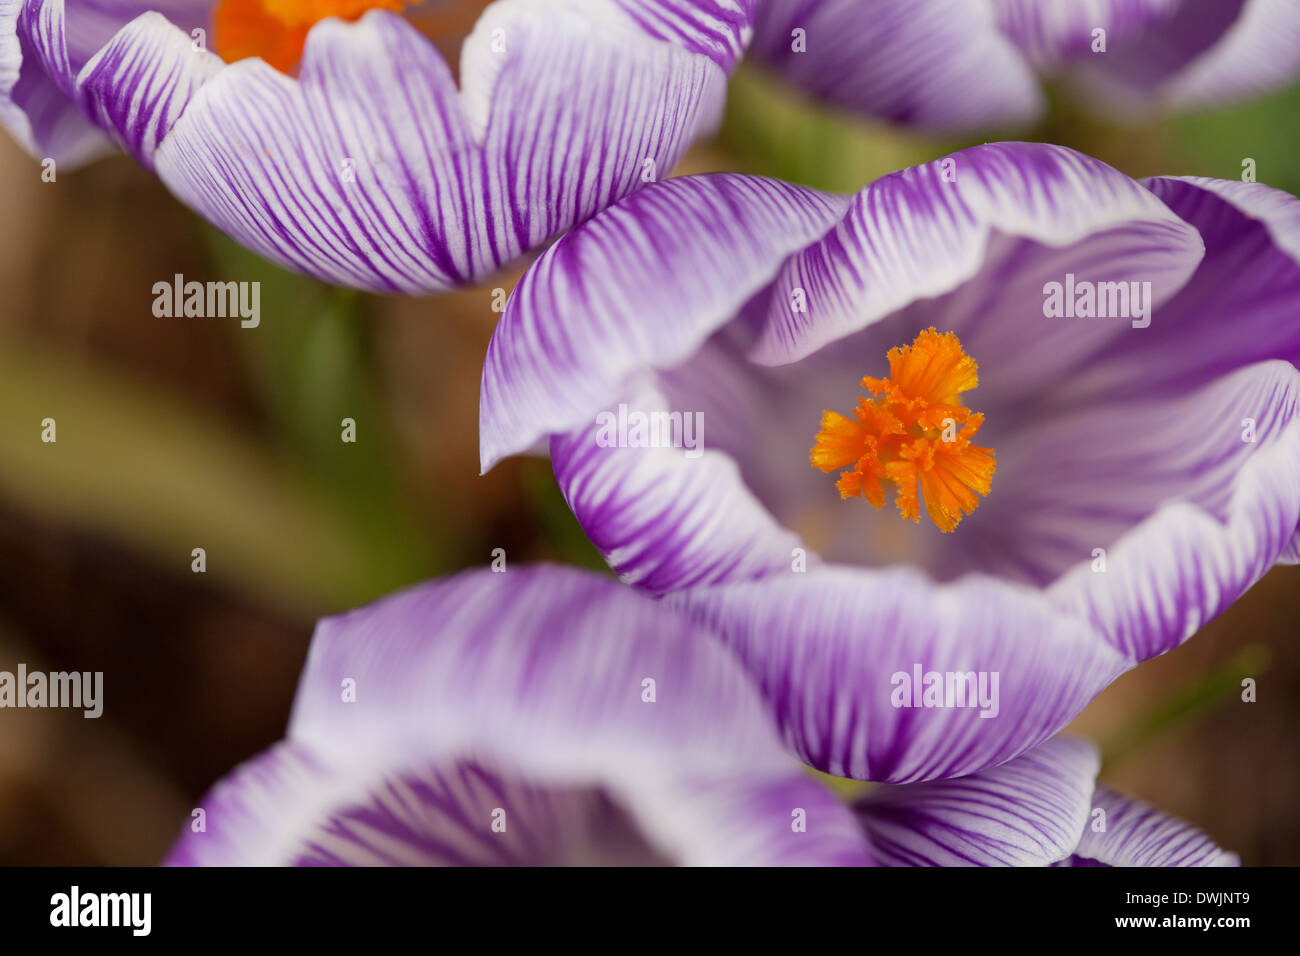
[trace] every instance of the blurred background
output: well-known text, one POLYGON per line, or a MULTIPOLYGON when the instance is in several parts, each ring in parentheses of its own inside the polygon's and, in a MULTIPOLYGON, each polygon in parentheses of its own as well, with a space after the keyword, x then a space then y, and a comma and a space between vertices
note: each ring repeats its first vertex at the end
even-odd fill
MULTIPOLYGON (((0 135, 0 638, 0 669, 103 671, 106 707, 97 721, 70 710, 0 710, 0 864, 152 865, 162 856, 202 792, 231 767, 281 737, 315 619, 431 576, 488 562, 497 547, 513 562, 548 559, 604 569, 555 489, 547 461, 513 460, 478 475, 477 414, 481 361, 493 329, 492 287, 511 287, 520 269, 477 288, 434 299, 398 299, 337 290, 271 266, 227 241, 178 204, 152 176, 122 155, 42 183, 41 166, 0 135), (191 280, 260 280, 262 325, 245 331, 235 319, 155 319, 152 286, 178 273, 191 280), (41 443, 41 420, 57 419, 57 444, 41 443), (340 442, 342 418, 356 420, 356 444, 340 442), (206 550, 206 573, 190 570, 196 547, 206 550)), ((1248 864, 1300 864, 1300 568, 1278 568, 1185 646, 1126 675, 1099 697, 1072 727, 1104 748, 1103 781, 1199 825, 1248 864), (1258 681, 1258 702, 1240 701, 1243 677, 1258 681)), ((930 141, 814 106, 753 68, 742 67, 733 80, 727 116, 717 138, 690 153, 678 173, 726 169, 770 174, 828 189, 851 191, 880 175, 971 143, 930 141)), ((1163 173, 1240 179, 1244 157, 1256 160, 1258 180, 1300 194, 1300 88, 1227 110, 1180 117, 1136 129, 1108 126, 1057 105, 1044 125, 1018 137, 1063 143, 1097 156, 1135 177, 1163 173)))

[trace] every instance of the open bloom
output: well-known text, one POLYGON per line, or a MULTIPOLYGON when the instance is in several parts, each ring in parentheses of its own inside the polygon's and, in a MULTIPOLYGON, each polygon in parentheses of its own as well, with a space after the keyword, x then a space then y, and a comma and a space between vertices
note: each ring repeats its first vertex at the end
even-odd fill
POLYGON ((1057 738, 1003 767, 960 780, 878 789, 853 806, 843 804, 786 753, 758 694, 727 652, 674 611, 590 572, 543 566, 498 574, 480 570, 410 589, 317 626, 286 740, 235 770, 200 802, 205 825, 188 827, 167 861, 179 865, 655 864, 939 864, 1036 865, 1088 861, 1119 865, 1232 865, 1236 858, 1218 849, 1202 832, 1096 786, 1097 753, 1082 742, 1057 738))
POLYGON ((113 140, 154 171, 175 195, 233 238, 276 262, 337 284, 406 294, 437 291, 478 279, 671 168, 696 133, 718 119, 727 75, 749 36, 752 0, 506 0, 486 5, 446 0, 124 0, 0 0, 0 120, 34 156, 68 164, 85 161, 113 140), (462 34, 473 23, 459 56, 459 79, 426 35, 462 34))
POLYGON ((1278 562, 1297 562, 1300 513, 1300 201, 1264 185, 1191 178, 1133 179, 1064 147, 1006 142, 973 148, 881 179, 847 197, 765 179, 724 174, 668 180, 624 200, 561 239, 530 268, 513 294, 486 355, 479 412, 482 466, 547 442, 556 478, 582 527, 624 581, 661 596, 729 644, 762 686, 787 739, 809 764, 838 775, 900 783, 967 773, 1005 762, 1056 733, 1118 674, 1183 642, 1278 562), (951 677, 984 679, 1001 703, 954 707, 951 677), (629 426, 612 441, 593 424, 616 405, 629 426), (699 421, 705 441, 684 449, 674 422, 699 421), (982 418, 976 443, 965 443, 977 408, 982 418))
POLYGON ((835 105, 934 132, 977 130, 1027 123, 1043 110, 1040 80, 1053 79, 1082 104, 1109 115, 1218 104, 1268 92, 1300 77, 1300 6, 1289 0, 940 0, 770 0, 759 7, 752 55, 812 94, 835 105))

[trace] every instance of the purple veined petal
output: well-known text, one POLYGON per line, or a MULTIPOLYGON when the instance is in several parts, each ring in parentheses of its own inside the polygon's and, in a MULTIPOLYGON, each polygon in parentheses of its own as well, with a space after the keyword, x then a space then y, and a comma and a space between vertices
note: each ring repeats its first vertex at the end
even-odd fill
POLYGON ((65 9, 65 38, 70 64, 74 70, 79 70, 127 24, 146 13, 157 13, 183 31, 188 37, 192 30, 199 29, 209 32, 217 0, 63 0, 62 5, 65 9))
MULTIPOLYGON (((1199 210, 1194 208, 1198 199, 1209 199, 1196 193, 1209 193, 1242 215, 1261 224, 1274 246, 1300 265, 1300 200, 1286 192, 1260 183, 1213 179, 1202 177, 1153 177, 1143 182, 1182 217, 1196 224, 1207 211, 1212 215, 1214 210, 1199 210)), ((1207 224, 1201 228, 1208 230, 1212 227, 1207 224)))
POLYGON ((548 862, 562 845, 607 859, 610 844, 582 836, 596 823, 639 863, 650 858, 704 864, 868 862, 867 843, 852 814, 787 755, 756 692, 728 653, 667 608, 599 576, 560 567, 471 572, 411 589, 319 624, 297 694, 286 743, 239 769, 206 800, 208 830, 185 833, 171 857, 174 862, 377 862, 379 853, 403 862, 484 861, 470 852, 499 853, 497 861, 548 862), (490 813, 510 805, 521 811, 505 847, 493 846, 490 813), (807 829, 791 826, 802 810, 807 829), (345 701, 341 688, 355 689, 355 700, 345 701))
POLYGON ((1071 861, 1073 865, 1098 865, 1140 867, 1229 867, 1241 865, 1236 854, 1221 850, 1207 834, 1189 824, 1136 800, 1117 793, 1105 787, 1098 787, 1092 801, 1094 806, 1105 811, 1104 830, 1093 828, 1100 825, 1100 818, 1085 828, 1071 861))
POLYGON ((1050 380, 1077 355, 1096 349, 1099 336, 1118 333, 1123 325, 1081 327, 1044 321, 1042 280, 1063 278, 1067 269, 1092 278, 1120 279, 1139 276, 1152 282, 1158 304, 1187 282, 1204 252, 1200 237, 1145 188, 1102 162, 1063 147, 1028 143, 999 143, 966 149, 948 157, 882 177, 857 194, 848 213, 822 238, 788 259, 773 285, 767 322, 752 351, 756 362, 775 365, 798 361, 830 343, 879 322, 918 300, 950 294, 927 312, 957 334, 982 366, 1015 353, 1005 372, 986 377, 1004 384, 1012 374, 1024 379, 1017 387, 1033 387, 1050 380), (789 307, 795 289, 806 293, 806 311, 789 307))
POLYGON ((1175 445, 1168 453, 1181 455, 1183 495, 1167 497, 1156 511, 1105 549, 1103 574, 1088 563, 1077 564, 1051 585, 1048 593, 1060 611, 1087 622, 1135 663, 1171 650, 1224 610, 1287 553, 1293 553, 1300 516, 1300 372, 1288 362, 1277 360, 1243 368, 1194 393, 1191 401, 1158 403, 1129 426, 1150 439, 1148 454, 1157 455, 1161 443, 1175 445), (1177 448, 1174 435, 1195 443, 1194 450, 1177 448))
POLYGON ((680 45, 715 61, 724 71, 729 72, 746 49, 753 31, 754 11, 758 0, 616 0, 619 6, 648 34, 680 45))
POLYGON ((480 452, 484 471, 503 457, 529 448, 544 436, 588 425, 602 406, 617 399, 637 372, 679 364, 736 314, 750 296, 766 285, 784 257, 826 231, 845 208, 847 200, 770 179, 721 174, 668 180, 634 194, 599 217, 564 236, 533 265, 516 288, 492 338, 484 365, 480 409, 480 452))
POLYGON ((157 13, 147 13, 128 24, 91 58, 78 75, 77 87, 85 109, 113 138, 145 166, 152 167, 155 151, 203 84, 215 77, 226 65, 213 53, 194 49, 193 40, 157 13))
POLYGON ((1296 303, 1300 298, 1300 199, 1262 184, 1187 177, 1159 177, 1145 184, 1185 221, 1196 227, 1206 243, 1206 256, 1188 284, 1156 313, 1151 326, 1103 351, 1071 385, 1072 401, 1091 400, 1140 380, 1145 395, 1184 391, 1248 364, 1280 357, 1300 364, 1300 323, 1295 322, 1296 303))
POLYGON ((104 137, 84 119, 65 91, 71 87, 71 71, 62 42, 62 3, 48 10, 21 0, 0 0, 0 120, 27 152, 35 158, 51 157, 57 162, 73 165, 90 160, 106 151, 108 144, 104 137), (51 21, 59 40, 57 45, 50 43, 51 21))
POLYGON ((662 864, 667 859, 644 840, 623 810, 598 787, 533 787, 468 760, 451 760, 430 768, 325 767, 299 746, 283 742, 242 765, 201 800, 203 830, 188 829, 164 862, 173 866, 274 865, 337 866, 662 864), (494 812, 506 823, 504 833, 491 830, 494 812))
POLYGON ((162 16, 182 29, 189 47, 189 30, 210 27, 211 0, 66 0, 0 1, 0 64, 0 121, 32 156, 53 158, 65 168, 75 167, 103 155, 111 148, 110 140, 93 121, 77 89, 77 73, 128 23, 140 15, 162 16))
POLYGON ((976 575, 939 586, 915 570, 899 568, 877 570, 827 566, 801 573, 772 574, 760 580, 675 592, 663 599, 715 633, 736 653, 761 689, 792 749, 810 765, 835 775, 900 783, 962 775, 1007 762, 1054 735, 1127 666, 1123 658, 1081 621, 1058 613, 1038 592, 976 575), (942 684, 943 698, 925 697, 934 674, 942 684))
POLYGON ((462 49, 460 91, 435 49, 405 21, 384 11, 372 11, 355 24, 324 20, 311 31, 296 82, 253 59, 225 68, 196 94, 154 157, 159 175, 176 195, 240 242, 275 261, 331 282, 382 291, 428 293, 479 279, 655 177, 666 175, 702 124, 713 121, 721 107, 725 75, 712 59, 646 35, 608 3, 522 3, 506 0, 487 9, 462 49))
POLYGON ((432 292, 480 279, 629 192, 668 173, 691 139, 720 118, 726 74, 749 34, 752 0, 722 0, 695 7, 652 0, 501 0, 488 6, 462 49, 460 89, 435 48, 406 21, 386 11, 372 11, 353 25, 330 18, 312 28, 297 81, 254 59, 226 67, 214 53, 192 51, 189 29, 208 25, 211 4, 174 0, 124 27, 139 7, 99 0, 65 29, 64 0, 5 1, 0 14, 0 118, 30 151, 83 159, 104 143, 83 120, 88 118, 160 175, 176 195, 230 235, 276 262, 333 282, 380 291, 432 292))
MULTIPOLYGON (((1171 647, 1195 621, 1198 627, 1271 565, 1295 528, 1295 512, 1282 492, 1290 472, 1297 423, 1295 370, 1289 363, 1277 361, 1244 368, 1183 394, 1149 395, 1129 382, 1105 395, 1071 404, 1003 433, 995 446, 1005 482, 1000 495, 990 495, 965 526, 961 549, 949 551, 943 577, 977 569, 1043 587, 1064 586, 1063 574, 1088 593, 1124 594, 1148 606, 1127 611, 1150 622, 1179 620, 1171 633, 1121 636, 1113 619, 1101 628, 1138 661, 1171 647), (1125 543, 1165 506, 1178 512, 1179 540, 1194 526, 1225 531, 1236 521, 1247 522, 1231 534, 1243 536, 1230 563, 1217 545, 1191 565, 1173 557, 1176 541, 1125 543), (1131 579, 1138 567, 1119 562, 1130 546, 1134 555, 1159 553, 1172 564, 1138 564, 1148 574, 1196 574, 1178 584, 1153 578, 1131 579), (1224 575, 1214 584, 1199 575, 1214 566, 1224 575), (1154 598, 1172 587, 1158 609, 1154 598), (1239 582, 1216 594, 1230 580, 1239 582)), ((1102 613, 1083 616, 1101 626, 1102 613)))
POLYGON ((1139 120, 1157 110, 1213 106, 1274 91, 1294 81, 1300 74, 1300 9, 1286 0, 1224 0, 1214 3, 1182 2, 1140 34, 1109 47, 1105 55, 1080 60, 1065 84, 1071 96, 1107 116, 1126 115, 1139 120))
POLYGON ((555 566, 537 566, 494 573, 475 571, 411 588, 318 624, 292 711, 288 736, 326 758, 379 748, 400 755, 462 749, 470 740, 523 768, 550 773, 591 773, 608 765, 607 757, 636 748, 624 761, 634 773, 655 763, 684 772, 775 772, 788 766, 758 699, 726 655, 663 606, 596 574, 555 566), (357 703, 341 703, 339 689, 345 678, 357 681, 357 703), (653 707, 642 700, 642 681, 654 679, 658 697, 653 707), (530 740, 520 739, 521 726, 527 726, 530 740))
POLYGON ((1051 71, 1071 61, 1093 55, 1093 29, 1103 29, 1106 34, 1107 49, 1139 37, 1150 28, 1163 25, 1185 0, 991 0, 997 25, 1036 70, 1051 71))
POLYGON ((1043 105, 1036 79, 1014 47, 996 27, 990 5, 961 0, 770 0, 759 7, 752 56, 807 92, 834 105, 936 133, 1025 125, 1036 117, 1043 105))
POLYGON ((1023 0, 775 0, 760 9, 752 52, 799 87, 834 105, 932 131, 975 130, 1026 122, 1043 109, 1035 73, 1059 77, 1068 95, 1101 114, 1141 116, 1160 109, 1213 105, 1271 92, 1300 77, 1300 9, 1287 0, 1023 0), (1104 31, 1105 49, 1095 49, 1099 31, 1104 31))
POLYGON ((556 480, 583 529, 622 580, 654 594, 719 581, 751 578, 789 568, 802 555, 804 564, 816 564, 796 535, 780 525, 747 487, 732 456, 708 447, 707 421, 715 420, 710 412, 693 407, 674 407, 656 388, 645 386, 599 413, 589 425, 551 439, 550 451, 556 480), (658 416, 672 428, 672 414, 681 419, 682 447, 641 447, 603 444, 602 429, 635 416, 658 416))
MULTIPOLYGON (((999 462, 1028 464, 1014 504, 996 498, 970 524, 988 542, 988 554, 1010 554, 998 541, 1020 540, 1017 559, 1029 579, 1049 584, 1082 553, 1106 546, 1153 514, 1163 501, 1177 499, 1203 515, 1193 523, 1212 533, 1211 517, 1227 532, 1231 514, 1251 512, 1263 523, 1247 547, 1256 558, 1219 556, 1199 569, 1215 573, 1213 585, 1195 569, 1172 561, 1166 567, 1183 581, 1170 594, 1187 593, 1190 618, 1169 605, 1150 616, 1139 614, 1123 625, 1108 612, 1098 616, 1117 643, 1140 659, 1173 647, 1196 621, 1205 621, 1245 588, 1272 560, 1294 563, 1298 538, 1289 534, 1285 491, 1268 491, 1285 478, 1285 452, 1273 452, 1274 478, 1244 480, 1243 486, 1280 501, 1277 511, 1266 500, 1252 503, 1233 481, 1258 451, 1284 438, 1295 413, 1291 368, 1276 361, 1300 362, 1300 329, 1295 320, 1295 303, 1300 300, 1300 200, 1264 185, 1200 179, 1162 178, 1147 185, 1205 238, 1207 254, 1190 282, 1154 314, 1151 325, 1108 345, 1056 391, 1062 404, 1075 409, 999 443, 999 462), (1242 440, 1249 419, 1256 434, 1254 442, 1242 440), (1173 629, 1161 636, 1151 629, 1163 620, 1173 629), (1126 492, 1122 497, 1107 490, 1122 482, 1126 492)), ((1094 578, 1078 573, 1074 581, 1081 588, 1094 578)), ((1069 600, 1078 608, 1091 601, 1079 594, 1069 600)), ((1172 534, 1189 532, 1170 517, 1172 534)))
MULTIPOLYGON (((1197 271, 1177 295, 1154 309, 1148 328, 1130 330, 1098 347, 1097 351, 1036 399, 1036 415, 996 414, 986 434, 998 453, 1000 486, 963 528, 963 548, 949 551, 943 577, 977 569, 1046 586, 1058 582, 1069 607, 1081 613, 1136 662, 1169 649, 1233 600, 1274 562, 1290 560, 1296 520, 1286 492, 1295 397, 1291 364, 1300 359, 1300 333, 1293 318, 1300 293, 1300 201, 1267 186, 1206 180, 1158 179, 1148 185, 1201 234, 1208 250, 1197 271), (1111 549, 1168 501, 1195 516, 1186 522, 1177 509, 1159 524, 1172 536, 1161 545, 1133 543, 1122 553, 1145 556, 1136 567, 1116 566, 1112 550, 1106 574, 1094 571, 1096 549, 1111 549), (1172 554, 1191 535, 1199 542, 1200 564, 1172 554), (1248 419, 1257 436, 1243 442, 1248 419), (1057 580, 1072 567, 1072 585, 1057 580), (1146 560, 1159 552, 1163 564, 1146 560), (1247 478, 1247 467, 1264 470, 1247 478)), ((1003 373, 982 361, 981 374, 994 383, 1003 373)))
POLYGON ((1293 82, 1300 74, 1300 6, 1285 0, 1248 0, 1240 16, 1214 46, 1168 83, 1166 102, 1175 107, 1207 106, 1270 93, 1293 82))
POLYGON ((675 777, 644 781, 623 797, 639 822, 674 861, 692 864, 731 866, 859 866, 876 864, 868 839, 851 810, 828 789, 804 773, 799 775, 675 777))
POLYGON ((42 69, 47 77, 70 98, 75 98, 75 78, 77 67, 65 38, 65 0, 34 0, 23 5, 18 14, 17 31, 24 43, 24 60, 30 60, 42 69))
POLYGON ((187 829, 163 862, 172 866, 293 865, 297 866, 664 865, 680 861, 725 865, 812 865, 859 866, 872 861, 857 823, 829 792, 796 775, 775 780, 653 781, 638 793, 617 797, 601 786, 530 783, 464 758, 421 769, 368 767, 362 761, 328 769, 292 743, 281 743, 240 766, 201 800, 204 830, 187 829), (792 830, 793 811, 802 811, 807 832, 792 830), (675 806, 689 803, 693 811, 673 817, 675 806), (504 821, 504 831, 492 830, 494 819, 504 821))
POLYGON ((51 158, 67 167, 83 164, 107 152, 111 147, 110 141, 86 119, 80 110, 39 65, 31 65, 32 55, 23 51, 24 41, 17 31, 19 15, 26 0, 0 0, 0 121, 25 151, 36 159, 51 158))
POLYGON ((857 811, 881 864, 898 866, 1044 866, 1065 859, 1072 852, 1089 817, 1099 758, 1093 745, 1059 736, 1000 766, 963 777, 876 789, 857 804, 857 811))

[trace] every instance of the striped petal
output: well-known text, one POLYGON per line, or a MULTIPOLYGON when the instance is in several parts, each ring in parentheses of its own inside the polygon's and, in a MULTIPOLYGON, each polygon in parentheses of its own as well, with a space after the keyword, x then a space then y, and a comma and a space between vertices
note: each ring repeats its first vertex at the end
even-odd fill
POLYGON ((284 744, 238 769, 205 799, 206 832, 186 831, 172 855, 172 862, 214 864, 651 861, 717 864, 866 862, 866 843, 850 812, 787 756, 755 691, 725 652, 666 608, 593 574, 545 567, 470 573, 407 591, 318 625, 284 744))
POLYGON ((1068 738, 1056 738, 1003 765, 968 776, 913 785, 880 787, 857 804, 858 813, 881 864, 898 866, 1043 866, 1069 857, 1089 817, 1099 758, 1094 746, 1068 738))
POLYGON ((848 213, 819 241, 806 246, 784 264, 770 295, 768 320, 753 350, 756 362, 781 365, 806 357, 831 342, 883 321, 916 300, 952 294, 925 310, 928 317, 957 332, 982 365, 1015 354, 1004 373, 985 377, 999 382, 1034 371, 1041 381, 1020 383, 1022 387, 1037 386, 1123 328, 1122 324, 1049 323, 1044 320, 1042 287, 1045 279, 1063 280, 1067 269, 1082 279, 1151 280, 1157 304, 1172 295, 1192 274, 1204 251, 1199 235, 1140 185, 1102 162, 1063 147, 1028 143, 998 143, 973 148, 881 178, 858 193, 848 213), (806 293, 807 310, 795 311, 788 304, 797 288, 806 293))
POLYGON ((584 530, 622 580, 654 594, 727 580, 742 580, 788 568, 806 552, 798 536, 781 526, 747 487, 732 455, 705 445, 708 441, 704 423, 719 419, 693 402, 677 407, 659 390, 645 386, 625 401, 598 414, 593 424, 552 439, 550 449, 555 478, 584 530), (665 423, 671 440, 673 415, 682 420, 682 447, 610 443, 606 430, 617 426, 620 415, 634 421, 636 416, 665 423), (688 439, 701 443, 697 449, 685 447, 688 439))
POLYGON ((1288 0, 1224 0, 1212 4, 1183 1, 1149 24, 1140 34, 1110 45, 1105 55, 1081 61, 1068 79, 1073 95, 1099 112, 1140 117, 1157 110, 1213 106, 1270 93, 1295 81, 1300 74, 1300 7, 1288 0))
MULTIPOLYGON (((1087 477, 1075 471, 1056 488, 1068 501, 1052 510, 1062 522, 1080 522, 1064 533, 1084 551, 1090 535, 1101 547, 1124 522, 1118 515, 1156 505, 1156 510, 1108 546, 1101 574, 1094 562, 1077 564, 1050 586, 1049 593, 1058 609, 1088 623, 1134 663, 1171 650, 1224 610, 1285 555, 1293 552, 1300 515, 1300 373, 1288 362, 1276 361, 1244 368, 1196 392, 1190 399, 1127 407, 1119 404, 1091 419, 1086 428, 1112 428, 1122 420, 1127 430, 1114 457, 1101 464, 1132 490, 1132 502, 1115 492, 1075 503, 1069 498, 1086 482, 1104 481, 1096 469, 1087 477), (1137 465, 1138 476, 1121 472, 1125 458, 1137 465)), ((1039 511, 1038 502, 1030 501, 1029 512, 1039 511)))
POLYGON ((757 0, 617 0, 618 4, 647 34, 679 45, 694 52, 707 56, 729 73, 750 43, 757 0))
POLYGON ((355 23, 324 19, 310 33, 296 79, 253 59, 226 66, 214 53, 196 52, 187 29, 156 13, 143 14, 89 51, 79 11, 58 0, 7 1, 0 8, 0 116, 28 147, 87 128, 87 118, 156 172, 176 195, 234 238, 272 260, 331 282, 379 291, 424 294, 479 280, 638 187, 668 173, 692 138, 719 118, 727 73, 748 38, 752 0, 721 0, 698 6, 648 0, 500 0, 485 11, 461 50, 460 88, 435 48, 404 19, 374 10, 355 23), (21 42, 6 38, 10 23, 21 42))
POLYGON ((274 260, 331 282, 383 291, 427 293, 477 280, 672 167, 701 124, 711 122, 720 107, 725 75, 713 60, 673 44, 652 40, 605 6, 504 2, 489 8, 465 43, 461 61, 462 90, 430 44, 403 20, 379 10, 352 24, 324 20, 310 33, 297 82, 256 61, 240 61, 209 82, 174 128, 157 155, 158 174, 175 194, 242 243, 274 260), (493 53, 494 37, 505 37, 506 53, 493 53))
POLYGON ((38 62, 33 62, 33 49, 20 30, 20 21, 26 0, 0 0, 0 122, 11 134, 23 149, 36 158, 51 158, 68 168, 87 161, 109 149, 108 139, 85 118, 38 62))
POLYGON ((937 134, 1022 125, 1034 119, 1043 105, 1034 75, 997 26, 990 5, 962 0, 770 0, 761 6, 752 51, 754 57, 807 92, 831 104, 937 134))
POLYGON ((678 365, 734 316, 749 297, 768 283, 781 259, 826 231, 845 208, 845 199, 772 180, 726 174, 672 179, 635 194, 595 220, 565 235, 530 268, 515 290, 490 343, 484 367, 480 409, 480 450, 484 471, 505 456, 523 451, 548 434, 568 431, 592 422, 597 411, 629 388, 639 372, 678 365))
POLYGON ((804 90, 829 104, 932 132, 983 131, 1031 121, 1043 108, 1038 76, 1056 79, 1069 97, 1105 116, 1148 114, 1156 110, 1214 105, 1270 93, 1300 77, 1300 8, 1290 0, 959 0, 773 0, 761 7, 752 48, 755 57, 804 90))
MULTIPOLYGON (((82 89, 85 78, 80 76, 91 60, 102 60, 107 45, 116 48, 96 70, 96 85, 101 88, 110 79, 127 85, 117 111, 147 114, 157 110, 173 120, 185 102, 176 89, 177 75, 188 75, 192 66, 200 73, 219 60, 193 55, 189 30, 209 27, 212 2, 201 0, 0 0, 0 121, 32 156, 54 158, 62 168, 76 167, 108 152, 114 139, 140 156, 140 145, 123 136, 115 122, 96 114, 95 94, 82 89), (117 33, 139 18, 130 35, 140 41, 135 64, 123 64, 117 33), (158 28, 171 23, 181 28, 165 31, 176 36, 160 36, 158 28), (182 46, 187 57, 177 55, 182 46)), ((140 125, 148 126, 148 115, 140 125)))
POLYGON ((297 745, 282 743, 242 765, 200 801, 205 829, 187 831, 165 860, 172 866, 369 866, 662 865, 681 862, 715 865, 861 865, 869 860, 864 835, 845 808, 803 775, 785 775, 774 780, 713 778, 647 782, 637 794, 616 794, 607 786, 521 780, 515 768, 494 769, 472 760, 450 760, 439 765, 386 768, 353 762, 344 770, 323 766, 297 745), (797 818, 807 826, 801 833, 791 827, 797 818))
POLYGON ((146 13, 157 13, 189 35, 192 30, 201 28, 205 30, 210 26, 215 0, 64 0, 66 27, 65 39, 69 63, 73 70, 79 70, 103 48, 121 28, 146 13))
POLYGON ((1071 860, 1071 865, 1097 865, 1143 867, 1239 866, 1240 862, 1236 855, 1222 850, 1202 831, 1178 819, 1104 787, 1098 787, 1092 801, 1095 807, 1105 811, 1104 817, 1099 817, 1085 829, 1071 860))
POLYGON ((1094 30, 1105 30, 1107 50, 1139 40, 1150 29, 1167 26, 1167 19, 1176 12, 1185 0, 1030 0, 992 0, 994 15, 998 27, 1036 70, 1051 72, 1072 61, 1093 55, 1094 30))
POLYGON ((975 576, 938 586, 917 571, 901 568, 876 570, 831 566, 802 573, 771 574, 762 580, 675 592, 663 599, 715 633, 737 654, 763 691, 791 748, 814 767, 839 776, 902 783, 967 774, 1011 760, 1055 734, 1125 667, 1124 659, 1081 622, 1057 613, 1039 593, 975 576), (938 685, 939 698, 926 689, 938 685))
POLYGON ((1208 51, 1167 83, 1166 100, 1171 106, 1184 107, 1216 105, 1270 93, 1296 81, 1300 73, 1300 6, 1285 0, 1247 0, 1240 16, 1208 51))
MULTIPOLYGON (((986 521, 1029 545, 1025 553, 1045 584, 1093 547, 1111 545, 1104 575, 1079 567, 1053 585, 1053 596, 1065 610, 1084 616, 1135 662, 1165 652, 1217 615, 1278 561, 1294 561, 1300 506, 1294 495, 1300 461, 1299 378, 1294 366, 1300 361, 1300 200, 1262 185, 1197 179, 1156 179, 1149 187, 1206 238, 1206 258, 1187 286, 1154 315, 1151 326, 1103 351, 1063 390, 1078 412, 1021 439, 1035 463, 1012 512, 994 506, 986 521)), ((1002 450, 1017 455, 1016 443, 1002 450)))
POLYGON ((1160 177, 1145 183, 1164 203, 1199 232, 1206 244, 1206 256, 1195 274, 1177 296, 1161 307, 1151 327, 1107 349, 1075 384, 1075 395, 1087 399, 1141 380, 1144 393, 1160 395, 1183 390, 1251 363, 1281 358, 1300 365, 1300 323, 1295 318, 1295 303, 1300 300, 1300 199, 1262 184, 1187 177, 1160 177))
MULTIPOLYGON (((754 575, 789 566, 802 550, 799 539, 774 521, 746 485, 727 449, 738 446, 734 432, 747 417, 745 381, 732 381, 702 353, 737 355, 734 343, 705 343, 769 282, 782 258, 825 231, 846 206, 846 199, 756 177, 720 175, 674 179, 637 193, 561 239, 536 262, 517 287, 494 334, 485 360, 480 407, 480 455, 485 470, 506 454, 521 452, 552 433, 551 452, 557 480, 584 528, 623 580, 654 592, 754 575), (673 413, 722 424, 731 437, 703 437, 703 455, 687 456, 683 448, 628 447, 600 442, 600 415, 616 413, 620 405, 637 414, 673 413), (730 392, 741 407, 733 414, 708 391, 730 392)), ((741 380, 747 372, 732 360, 741 380)))
POLYGON ((202 800, 203 830, 188 832, 166 861, 169 865, 419 866, 606 864, 654 865, 664 861, 607 793, 596 787, 537 787, 469 761, 453 761, 426 768, 387 768, 359 766, 346 775, 320 764, 299 746, 280 744, 243 765, 202 800))
POLYGON ((198 90, 224 67, 216 55, 196 50, 191 39, 159 14, 147 13, 129 23, 89 60, 78 75, 77 84, 80 102, 96 124, 143 164, 152 168, 157 148, 190 103, 198 90))
POLYGON ((110 142, 81 113, 65 92, 65 75, 70 68, 56 63, 55 75, 51 75, 40 55, 39 35, 35 44, 30 36, 32 17, 27 0, 0 0, 0 121, 24 150, 35 158, 51 158, 68 168, 90 160, 107 151, 110 142))

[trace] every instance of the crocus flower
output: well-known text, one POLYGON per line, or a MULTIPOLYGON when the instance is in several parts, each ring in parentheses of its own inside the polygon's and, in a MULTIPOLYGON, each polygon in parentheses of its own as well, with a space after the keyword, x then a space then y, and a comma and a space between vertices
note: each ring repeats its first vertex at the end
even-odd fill
POLYGON ((1136 182, 1098 161, 1060 146, 1005 143, 981 146, 879 179, 853 196, 830 195, 773 180, 733 175, 674 178, 631 196, 564 237, 531 266, 512 295, 485 358, 479 419, 482 465, 547 444, 557 481, 582 527, 623 581, 659 596, 723 638, 761 685, 791 746, 812 766, 842 776, 901 783, 970 773, 1008 761, 1056 733, 1117 675, 1180 644, 1277 564, 1300 561, 1300 379, 1300 201, 1265 185, 1176 176, 1136 182))
POLYGON ((728 652, 675 611, 599 575, 542 565, 500 573, 477 571, 413 588, 317 626, 285 740, 240 767, 207 794, 167 861, 178 865, 593 864, 1044 864, 1089 861, 1128 865, 1219 865, 1236 863, 1199 831, 1095 786, 1097 753, 1083 742, 1059 738, 1002 767, 964 779, 877 789, 853 807, 843 803, 785 752, 760 696, 728 652))
POLYGON ((1287 0, 946 0, 770 0, 759 7, 752 56, 813 95, 840 107, 935 132, 961 132, 1026 124, 1043 110, 1042 80, 1056 81, 1075 100, 1101 114, 1141 116, 1159 110, 1214 105, 1265 93, 1295 81, 1300 74, 1300 5, 1287 0))
POLYGON ((752 0, 503 0, 487 5, 460 49, 459 78, 417 25, 437 33, 460 29, 449 0, 181 0, 0 0, 0 120, 32 155, 67 165, 87 160, 112 139, 157 174, 174 194, 227 234, 270 259, 333 283, 381 291, 429 293, 478 279, 671 168, 694 135, 718 119, 728 73, 749 38, 752 0))

